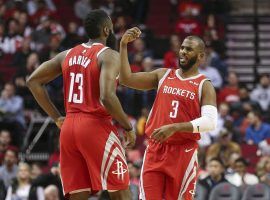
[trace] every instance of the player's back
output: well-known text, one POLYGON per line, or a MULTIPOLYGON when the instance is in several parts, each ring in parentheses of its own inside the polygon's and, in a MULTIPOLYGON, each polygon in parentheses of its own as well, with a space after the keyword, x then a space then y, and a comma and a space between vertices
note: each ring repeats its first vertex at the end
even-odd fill
POLYGON ((98 62, 98 57, 100 53, 109 48, 100 43, 94 43, 90 46, 85 44, 81 44, 69 50, 62 65, 62 69, 64 84, 64 96, 65 108, 67 115, 71 113, 83 113, 91 115, 98 117, 106 118, 110 118, 110 116, 100 102, 100 88, 99 84, 100 72, 100 68, 98 62))

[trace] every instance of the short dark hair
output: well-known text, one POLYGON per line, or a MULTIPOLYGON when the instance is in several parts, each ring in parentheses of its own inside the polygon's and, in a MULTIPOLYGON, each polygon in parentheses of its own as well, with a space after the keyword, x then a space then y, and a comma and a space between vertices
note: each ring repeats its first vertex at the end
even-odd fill
POLYGON ((106 12, 100 9, 95 9, 97 10, 92 10, 92 11, 88 13, 84 21, 84 27, 87 34, 90 39, 95 39, 99 37, 100 37, 101 33, 101 29, 104 25, 104 24, 110 20, 110 19, 106 12))
POLYGON ((199 36, 193 35, 189 35, 191 36, 187 36, 185 39, 191 40, 195 40, 198 44, 199 50, 204 52, 205 50, 205 44, 203 40, 203 38, 202 40, 199 36))
POLYGON ((250 165, 249 164, 247 160, 242 157, 241 157, 237 159, 236 158, 235 163, 241 162, 239 163, 242 163, 246 166, 250 165))
POLYGON ((261 119, 262 117, 262 112, 261 114, 260 110, 256 109, 253 110, 249 112, 252 113, 257 117, 261 119))
POLYGON ((223 168, 225 166, 222 160, 218 157, 213 157, 215 158, 211 158, 209 162, 209 163, 213 161, 215 161, 219 163, 220 163, 220 164, 223 168))

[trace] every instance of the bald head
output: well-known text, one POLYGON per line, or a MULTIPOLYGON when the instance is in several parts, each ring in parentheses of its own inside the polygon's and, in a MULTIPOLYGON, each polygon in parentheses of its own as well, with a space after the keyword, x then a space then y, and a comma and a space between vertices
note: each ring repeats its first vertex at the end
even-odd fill
POLYGON ((192 35, 193 36, 186 36, 188 37, 184 38, 192 41, 196 41, 198 45, 197 46, 198 50, 204 52, 205 50, 205 43, 204 42, 200 37, 192 35))

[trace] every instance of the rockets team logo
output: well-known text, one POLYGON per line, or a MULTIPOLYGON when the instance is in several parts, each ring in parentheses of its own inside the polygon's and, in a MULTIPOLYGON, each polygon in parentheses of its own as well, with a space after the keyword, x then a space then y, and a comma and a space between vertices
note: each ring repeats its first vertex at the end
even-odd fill
POLYGON ((117 159, 116 160, 115 164, 117 165, 117 170, 113 171, 112 173, 117 175, 118 179, 124 180, 124 173, 128 172, 126 171, 128 170, 123 167, 123 162, 117 159))

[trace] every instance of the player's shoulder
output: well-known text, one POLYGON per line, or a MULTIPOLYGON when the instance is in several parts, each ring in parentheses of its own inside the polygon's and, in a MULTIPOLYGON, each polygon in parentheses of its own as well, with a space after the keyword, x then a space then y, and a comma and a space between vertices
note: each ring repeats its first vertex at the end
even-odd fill
POLYGON ((120 56, 118 51, 117 53, 117 51, 110 48, 108 48, 104 49, 97 57, 98 57, 98 60, 100 63, 105 61, 106 62, 112 62, 113 60, 116 61, 114 60, 120 61, 120 56))
POLYGON ((163 78, 166 74, 168 75, 172 70, 173 69, 165 68, 157 68, 159 69, 155 70, 155 72, 157 75, 159 80, 163 78))
POLYGON ((62 63, 66 57, 66 56, 70 51, 72 49, 67 49, 69 50, 65 50, 57 54, 53 59, 53 60, 57 62, 62 63))

